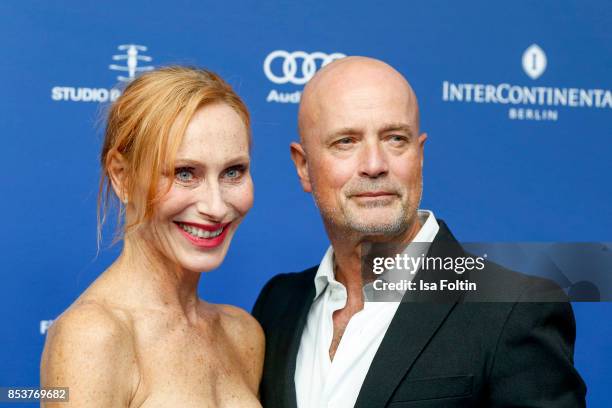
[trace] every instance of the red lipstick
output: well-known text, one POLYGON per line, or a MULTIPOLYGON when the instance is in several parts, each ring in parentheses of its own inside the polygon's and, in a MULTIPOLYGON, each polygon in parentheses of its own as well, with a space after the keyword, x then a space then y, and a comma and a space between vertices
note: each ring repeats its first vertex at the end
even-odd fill
POLYGON ((207 225, 190 222, 175 222, 175 224, 181 233, 195 246, 201 248, 215 248, 222 244, 229 230, 229 226, 231 223, 207 225), (193 235, 183 229, 180 224, 181 224, 198 228, 208 231, 218 231, 221 227, 223 230, 218 236, 210 238, 202 238, 193 235))

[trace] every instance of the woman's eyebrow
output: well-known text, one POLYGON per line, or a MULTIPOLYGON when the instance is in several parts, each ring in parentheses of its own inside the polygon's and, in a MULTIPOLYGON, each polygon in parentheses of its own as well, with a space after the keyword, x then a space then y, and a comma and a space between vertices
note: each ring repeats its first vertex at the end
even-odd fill
MULTIPOLYGON (((184 166, 207 167, 207 164, 198 160, 193 159, 189 158, 182 158, 178 157, 174 160, 176 165, 184 166)), ((225 165, 245 162, 249 162, 249 156, 245 155, 237 155, 224 161, 225 165)))

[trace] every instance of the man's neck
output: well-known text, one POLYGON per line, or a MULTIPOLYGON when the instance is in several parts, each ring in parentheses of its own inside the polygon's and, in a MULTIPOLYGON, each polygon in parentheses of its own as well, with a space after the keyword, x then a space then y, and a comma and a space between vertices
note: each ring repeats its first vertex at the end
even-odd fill
POLYGON ((374 240, 382 242, 388 241, 397 244, 398 241, 407 244, 411 242, 421 228, 420 220, 416 216, 413 224, 401 238, 395 237, 358 237, 354 233, 344 234, 335 234, 328 225, 328 234, 334 250, 334 274, 337 281, 345 286, 347 293, 347 299, 344 307, 335 311, 332 316, 333 324, 333 335, 329 350, 329 358, 333 360, 345 330, 353 315, 364 309, 363 278, 361 271, 361 257, 364 243, 374 240))
POLYGON ((396 244, 400 243, 405 247, 411 242, 418 233, 422 226, 418 214, 411 226, 400 236, 388 237, 381 236, 374 237, 356 233, 336 232, 331 228, 327 228, 329 238, 334 250, 334 269, 335 279, 346 287, 347 291, 347 305, 353 303, 353 300, 359 300, 362 310, 363 306, 363 277, 361 269, 361 260, 363 244, 372 241, 383 242, 387 241, 396 244))

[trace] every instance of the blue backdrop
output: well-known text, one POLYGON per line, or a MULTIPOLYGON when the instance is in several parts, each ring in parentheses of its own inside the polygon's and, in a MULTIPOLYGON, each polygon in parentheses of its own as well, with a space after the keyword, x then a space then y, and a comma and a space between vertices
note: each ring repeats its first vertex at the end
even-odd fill
MULTIPOLYGON (((105 249, 96 257, 96 201, 102 124, 97 124, 121 76, 128 79, 143 69, 174 63, 202 66, 218 72, 234 86, 250 108, 253 120, 253 172, 256 190, 255 205, 238 232, 223 266, 203 278, 199 294, 209 301, 235 304, 250 309, 262 285, 275 273, 301 270, 319 262, 328 243, 312 198, 302 192, 289 157, 288 143, 296 139, 296 103, 311 57, 319 68, 322 56, 335 54, 377 56, 399 69, 411 82, 420 100, 423 130, 429 134, 425 154, 423 206, 445 220, 462 241, 612 241, 611 127, 612 3, 608 1, 477 1, 377 2, 361 1, 333 2, 245 1, 230 2, 153 0, 145 2, 93 1, 44 2, 6 1, 0 5, 1 78, 2 200, 0 311, 1 315, 0 386, 36 386, 45 329, 115 258, 120 248, 105 249), (268 70, 264 69, 266 58, 280 49, 280 57, 269 60, 268 70)), ((610 303, 574 304, 577 320, 576 365, 587 382, 589 406, 609 406, 612 324, 610 303)))

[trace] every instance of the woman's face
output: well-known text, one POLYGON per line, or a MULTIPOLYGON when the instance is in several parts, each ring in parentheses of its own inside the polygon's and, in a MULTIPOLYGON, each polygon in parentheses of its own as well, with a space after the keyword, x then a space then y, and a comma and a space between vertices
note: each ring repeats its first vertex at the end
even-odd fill
POLYGON ((223 260, 235 231, 253 203, 253 185, 249 169, 249 142, 247 130, 240 116, 227 104, 217 103, 200 108, 190 121, 176 156, 174 173, 163 177, 163 181, 172 183, 171 187, 156 208, 156 213, 150 226, 155 232, 155 241, 164 255, 171 259, 176 259, 183 268, 194 272, 208 271, 218 267, 223 260))

